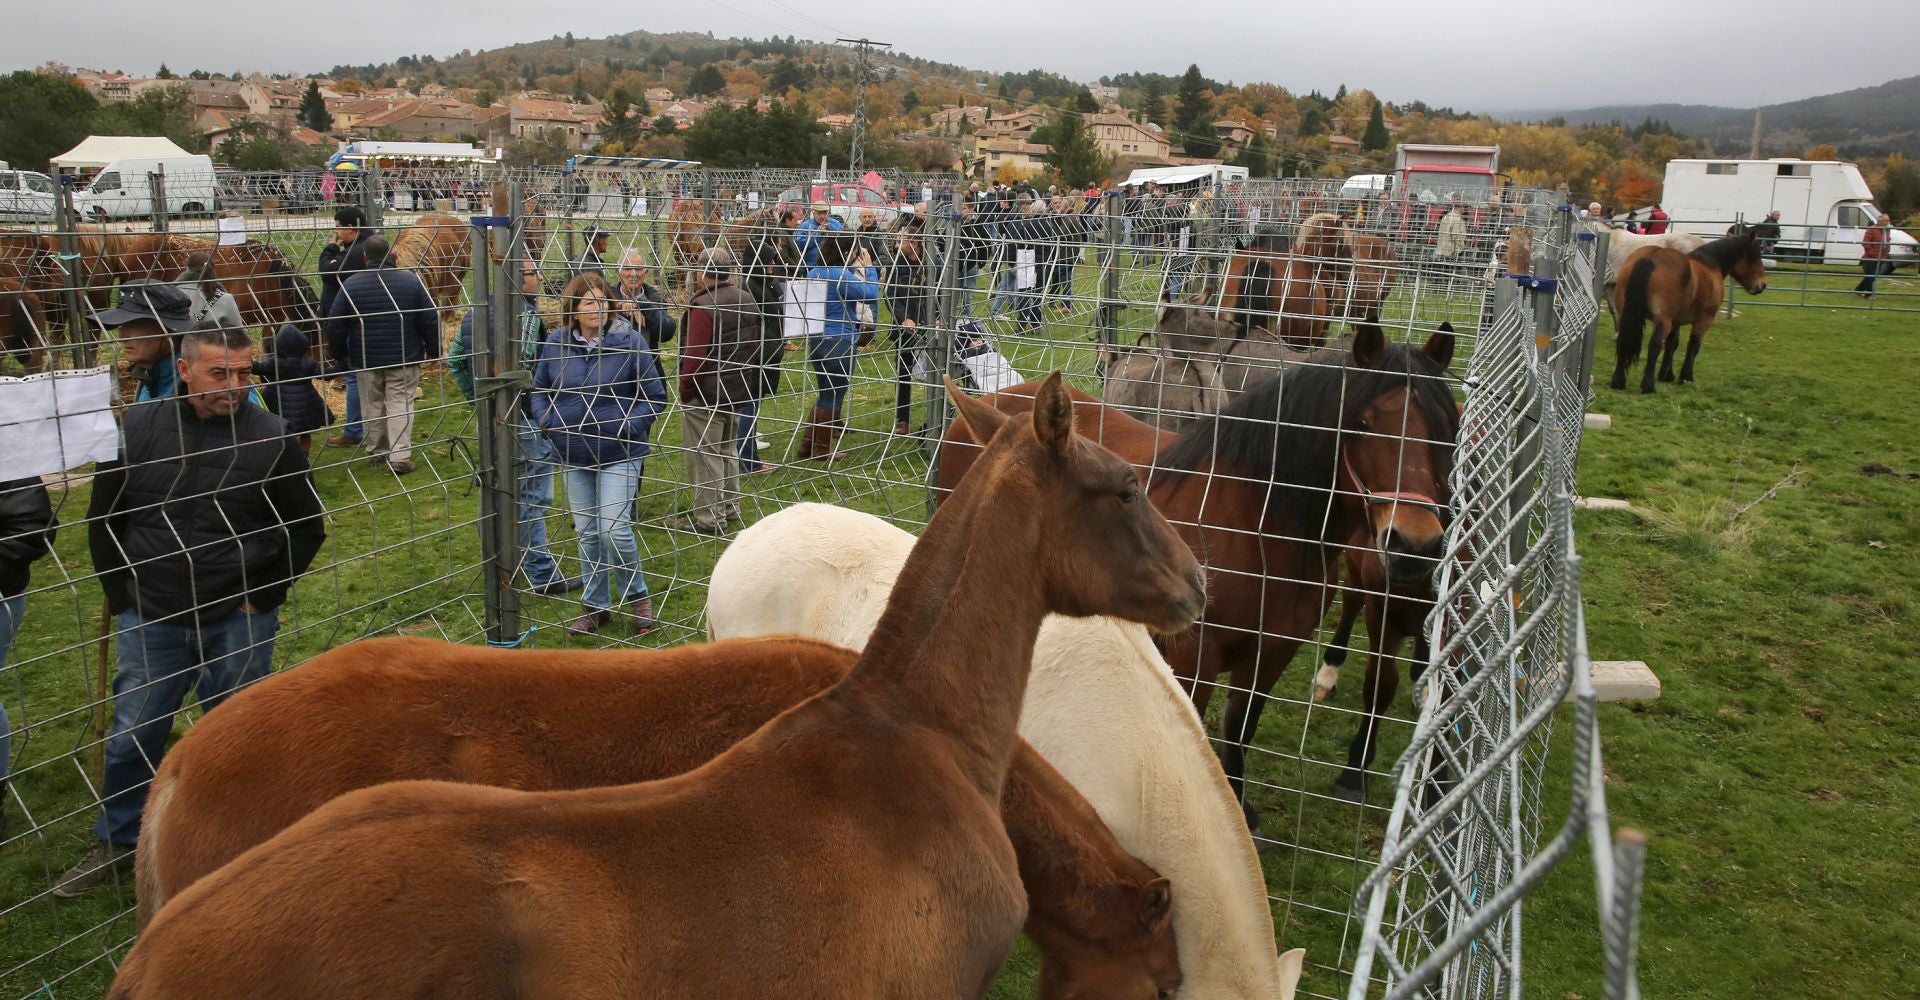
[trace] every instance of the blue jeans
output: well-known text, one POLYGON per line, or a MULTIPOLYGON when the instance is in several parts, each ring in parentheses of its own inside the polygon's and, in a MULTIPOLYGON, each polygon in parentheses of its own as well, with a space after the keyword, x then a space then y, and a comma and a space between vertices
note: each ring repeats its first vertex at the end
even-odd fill
POLYGON ((738 406, 738 452, 741 462, 741 472, 758 472, 763 466, 758 455, 758 447, 756 438, 757 418, 760 401, 757 397, 738 406))
POLYGON ((616 571, 625 578, 621 583, 619 603, 627 603, 649 595, 640 568, 638 551, 631 518, 645 462, 639 458, 595 467, 564 467, 564 477, 586 579, 582 603, 590 609, 610 609, 615 606, 612 596, 616 571))
POLYGON ((973 296, 981 270, 977 263, 961 264, 958 280, 959 293, 957 297, 959 302, 959 315, 966 316, 973 316, 973 296))
POLYGON ((989 316, 998 316, 1004 307, 1017 302, 1017 291, 1016 286, 1018 271, 1015 260, 1011 258, 1004 262, 996 277, 993 292, 990 298, 989 316))
MULTIPOLYGON (((5 665, 12 640, 16 634, 25 609, 25 594, 0 601, 0 668, 5 665)), ((4 709, 4 704, 0 702, 0 784, 4 784, 10 772, 10 721, 4 709)), ((0 798, 0 808, 4 808, 4 801, 0 798)))
POLYGON ((151 623, 130 609, 117 616, 116 669, 112 685, 114 717, 106 748, 102 814, 94 827, 97 839, 121 846, 135 845, 152 775, 164 757, 176 714, 190 688, 195 689, 204 711, 212 712, 234 691, 269 675, 278 620, 277 609, 258 613, 238 611, 219 621, 196 622, 190 615, 151 623))
POLYGON ((814 367, 819 394, 816 406, 838 413, 843 409, 850 389, 852 360, 852 338, 826 334, 809 339, 809 357, 814 367))
POLYGON ((531 587, 544 587, 562 577, 558 562, 549 549, 545 517, 554 505, 555 457, 548 440, 523 417, 517 416, 514 421, 521 451, 518 487, 518 519, 517 532, 522 568, 531 587))
POLYGON ((340 433, 344 436, 359 442, 363 437, 363 430, 358 378, 355 373, 349 372, 343 376, 346 397, 345 410, 345 425, 340 433))

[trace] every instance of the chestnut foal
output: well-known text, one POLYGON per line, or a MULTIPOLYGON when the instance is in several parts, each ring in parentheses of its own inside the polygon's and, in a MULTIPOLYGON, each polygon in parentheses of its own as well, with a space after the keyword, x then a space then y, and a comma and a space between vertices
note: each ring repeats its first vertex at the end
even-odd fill
MULTIPOLYGON (((668 777, 698 767, 790 707, 845 678, 858 654, 824 642, 784 637, 717 642, 662 650, 498 650, 414 637, 383 637, 344 645, 239 693, 181 738, 154 778, 135 863, 139 921, 143 928, 169 898, 341 794, 391 781, 431 779, 532 790, 600 787, 668 777)), ((1041 999, 1100 996, 1112 1000, 1150 1000, 1182 983, 1167 880, 1125 851, 1076 788, 1022 741, 1012 760, 1002 806, 1029 900, 1027 931, 1041 950, 1041 999)))
POLYGON ((532 998, 976 998, 983 995, 1025 922, 1026 896, 999 810, 1035 640, 1046 614, 1113 615, 1169 632, 1186 627, 1204 606, 1204 579, 1190 551, 1143 495, 1131 466, 1073 431, 1072 409, 1056 372, 1037 394, 1032 420, 1010 418, 948 386, 961 415, 989 446, 922 535, 865 651, 846 680, 796 706, 693 772, 654 782, 582 791, 526 792, 438 782, 398 782, 339 798, 189 888, 156 916, 121 965, 111 998, 184 998, 436 996, 532 998))

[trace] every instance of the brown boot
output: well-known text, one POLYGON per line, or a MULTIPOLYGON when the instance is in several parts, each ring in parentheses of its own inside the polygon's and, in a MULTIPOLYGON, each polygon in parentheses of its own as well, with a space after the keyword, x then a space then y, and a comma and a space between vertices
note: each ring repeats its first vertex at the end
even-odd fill
POLYGON ((843 453, 834 450, 840 436, 844 429, 837 412, 817 406, 813 412, 813 420, 817 433, 811 459, 830 463, 845 457, 843 453))
POLYGON ((798 443, 792 460, 804 460, 812 457, 817 432, 814 418, 810 415, 799 430, 798 443))

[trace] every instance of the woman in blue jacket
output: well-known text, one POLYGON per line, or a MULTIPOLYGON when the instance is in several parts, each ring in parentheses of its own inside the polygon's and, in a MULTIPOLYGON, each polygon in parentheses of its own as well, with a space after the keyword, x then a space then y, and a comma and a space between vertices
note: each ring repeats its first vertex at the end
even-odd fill
POLYGON ((562 468, 586 577, 581 616, 566 628, 571 635, 589 634, 608 626, 613 616, 616 588, 637 633, 643 634, 658 624, 640 568, 638 551, 630 517, 641 479, 652 423, 667 404, 665 383, 651 352, 627 323, 613 314, 611 291, 601 276, 587 272, 572 279, 562 292, 563 326, 547 334, 534 368, 534 391, 529 397, 534 422, 551 443, 562 468))
POLYGON ((825 321, 823 329, 809 338, 809 358, 813 365, 820 395, 804 430, 797 457, 831 462, 843 456, 833 450, 844 428, 843 413, 850 388, 854 345, 858 330, 857 305, 863 301, 873 307, 879 296, 877 269, 865 249, 858 249, 851 233, 829 232, 819 234, 820 264, 809 269, 808 276, 826 284, 825 321))

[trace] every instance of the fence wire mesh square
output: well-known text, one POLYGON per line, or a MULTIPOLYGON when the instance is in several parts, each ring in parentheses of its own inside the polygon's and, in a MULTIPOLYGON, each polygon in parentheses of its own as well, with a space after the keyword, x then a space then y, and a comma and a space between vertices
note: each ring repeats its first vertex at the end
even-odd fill
MULTIPOLYGON (((325 191, 313 174, 165 178, 169 185, 207 184, 219 216, 23 224, 0 234, 1 289, 21 303, 17 385, 42 384, 104 369, 119 413, 141 392, 126 343, 86 321, 132 279, 199 284, 194 268, 212 262, 201 294, 232 297, 264 360, 286 325, 310 330, 317 354, 333 328, 321 310, 337 205, 356 204, 437 302, 432 348, 410 402, 411 472, 350 443, 348 375, 359 395, 391 380, 375 366, 315 381, 331 417, 305 440, 328 538, 280 612, 278 633, 245 649, 276 671, 363 636, 402 633, 500 645, 660 647, 703 639, 706 583, 732 529, 804 500, 848 506, 918 531, 937 502, 938 442, 951 416, 937 380, 945 374, 978 391, 1061 371, 1072 387, 1171 433, 1224 435, 1235 418, 1211 415, 1273 375, 1347 363, 1353 331, 1368 319, 1416 351, 1447 327, 1457 342, 1444 391, 1460 405, 1433 599, 1420 636, 1430 655, 1383 649, 1380 671, 1420 671, 1412 693, 1370 717, 1355 679, 1316 693, 1316 671, 1330 650, 1368 657, 1362 629, 1336 639, 1337 610, 1350 602, 1411 600, 1340 573, 1340 555, 1374 558, 1372 541, 1329 538, 1334 573, 1241 572, 1246 587, 1306 587, 1322 611, 1294 635, 1262 619, 1201 625, 1255 651, 1246 676, 1277 675, 1270 691, 1214 678, 1205 722, 1224 749, 1235 704, 1265 707, 1244 766, 1279 949, 1307 948, 1306 996, 1513 996, 1521 985, 1520 895, 1540 874, 1542 791, 1553 708, 1573 684, 1579 594, 1570 567, 1573 480, 1606 253, 1604 236, 1575 238, 1566 214, 1543 192, 1404 210, 1340 200, 1337 181, 1259 181, 1142 200, 1055 194, 1003 213, 941 176, 890 176, 869 202, 834 206, 878 263, 882 295, 848 360, 839 426, 822 431, 812 337, 798 335, 766 370, 752 428, 732 438, 767 469, 740 477, 720 507, 696 507, 689 409, 674 388, 680 341, 647 344, 668 399, 638 435, 649 444, 632 500, 588 510, 569 476, 523 461, 523 401, 550 388, 525 373, 567 317, 558 293, 582 268, 601 268, 621 305, 644 283, 682 325, 698 246, 788 239, 822 182, 812 171, 524 171, 488 174, 424 168, 354 176, 325 191), (541 583, 607 575, 615 604, 646 595, 658 627, 569 635, 583 600, 541 583), (632 537, 638 572, 580 539, 599 517, 632 537), (1251 352, 1179 339, 1223 322, 1251 352), (1355 768, 1350 744, 1371 723, 1378 762, 1355 768), (828 463, 797 457, 815 443, 842 456, 828 463), (1335 788, 1347 771, 1365 779, 1357 796, 1335 788), (899 265, 903 242, 917 244, 918 267, 899 265), (526 267, 537 273, 537 294, 520 296, 526 267)), ((134 933, 128 872, 71 899, 52 890, 93 843, 114 700, 138 695, 111 681, 128 635, 105 611, 89 541, 93 475, 83 464, 46 479, 59 528, 50 558, 35 563, 0 681, 13 739, 0 862, 0 996, 100 996, 134 933)), ((405 312, 393 298, 335 314, 356 321, 405 312)), ((1353 496, 1355 488, 1329 465, 1322 493, 1353 496)), ((177 737, 219 692, 183 704, 177 737)), ((63 432, 14 419, 0 436, 63 432)), ((1354 431, 1405 445, 1400 426, 1354 431)))

